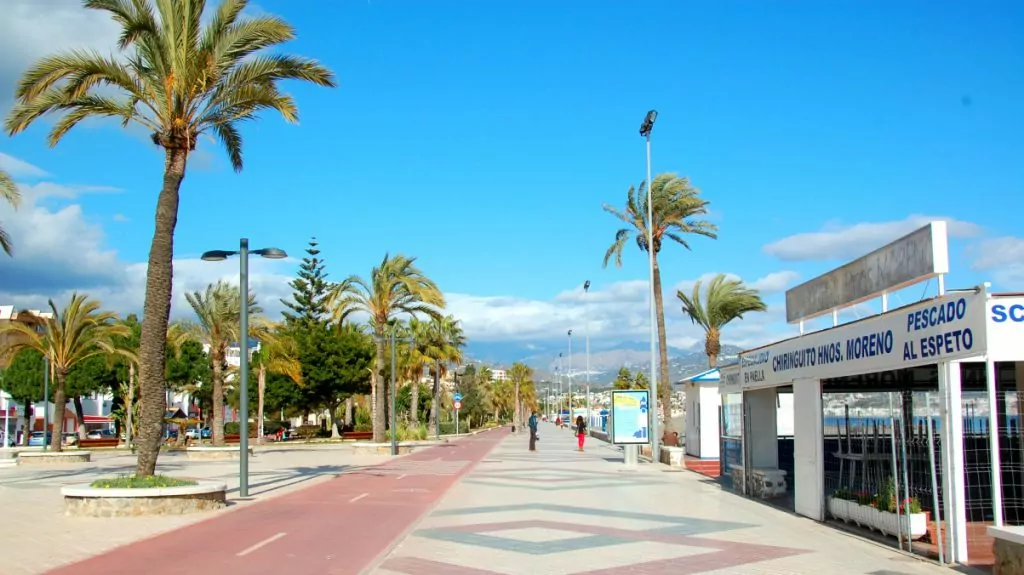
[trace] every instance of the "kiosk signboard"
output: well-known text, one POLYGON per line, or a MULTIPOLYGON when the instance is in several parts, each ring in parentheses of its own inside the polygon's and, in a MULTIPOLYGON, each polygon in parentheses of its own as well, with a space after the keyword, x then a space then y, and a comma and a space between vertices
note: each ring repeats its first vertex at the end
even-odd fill
POLYGON ((988 303, 987 317, 988 327, 988 353, 991 360, 1000 362, 1017 361, 1024 361, 1024 296, 992 296, 988 303))
POLYGON ((979 357, 986 353, 986 333, 987 311, 985 291, 980 290, 951 294, 894 310, 882 315, 786 340, 760 349, 744 352, 740 356, 742 385, 744 389, 785 385, 797 379, 820 379, 856 375, 933 364, 940 362, 979 357))
POLYGON ((649 444, 648 428, 649 424, 649 390, 617 390, 612 392, 611 401, 611 430, 612 444, 623 445, 649 444))

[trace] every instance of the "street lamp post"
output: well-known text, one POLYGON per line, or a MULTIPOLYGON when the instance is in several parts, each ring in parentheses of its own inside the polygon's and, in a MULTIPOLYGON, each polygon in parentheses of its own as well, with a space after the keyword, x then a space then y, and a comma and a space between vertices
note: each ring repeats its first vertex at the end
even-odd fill
MULTIPOLYGON (((47 451, 52 440, 52 432, 50 428, 50 407, 49 394, 50 372, 50 362, 48 357, 44 356, 44 372, 43 383, 44 387, 43 396, 44 416, 43 439, 43 445, 42 450, 47 451)), ((62 441, 63 437, 58 437, 58 440, 62 441)), ((63 431, 63 421, 61 428, 63 431)))
MULTIPOLYGON (((391 417, 390 425, 391 455, 398 456, 397 435, 396 389, 396 342, 400 341, 412 344, 414 340, 410 337, 396 337, 396 333, 399 325, 395 322, 391 327, 390 339, 391 353, 391 366, 390 405, 389 410, 391 417)), ((419 406, 411 406, 412 409, 417 409, 419 406)), ((417 381, 413 385, 420 385, 417 381)))
POLYGON ((239 273, 240 289, 240 371, 240 432, 239 497, 244 498, 248 497, 248 434, 249 413, 248 409, 249 343, 248 315, 249 311, 248 264, 249 255, 254 254, 269 259, 282 259, 287 257, 286 251, 276 248, 266 248, 250 251, 247 238, 240 238, 239 251, 213 250, 202 253, 201 259, 205 261, 221 261, 238 254, 240 263, 239 273))
POLYGON ((558 356, 558 366, 557 370, 558 374, 558 388, 559 392, 558 401, 558 417, 561 418, 562 409, 562 405, 564 393, 563 391, 562 372, 562 363, 563 353, 560 352, 558 356))
POLYGON ((568 379, 568 403, 569 419, 574 421, 573 402, 572 375, 572 329, 568 329, 568 371, 567 375, 568 379))
MULTIPOLYGON (((640 135, 646 140, 646 149, 647 227, 647 249, 649 256, 650 307, 650 386, 651 394, 650 405, 651 423, 649 425, 652 449, 652 458, 655 462, 660 461, 660 439, 658 431, 658 384, 656 374, 657 364, 654 270, 655 249, 653 235, 653 213, 652 190, 653 185, 651 169, 651 151, 650 136, 658 114, 656 110, 649 110, 640 128, 640 135)), ((668 385, 667 381, 661 383, 668 385)))
POLYGON ((587 295, 591 284, 590 280, 586 280, 583 287, 584 291, 585 338, 585 364, 586 398, 587 426, 589 427, 592 423, 591 397, 590 392, 590 349, 589 345, 590 341, 589 334, 589 309, 587 305, 587 295))

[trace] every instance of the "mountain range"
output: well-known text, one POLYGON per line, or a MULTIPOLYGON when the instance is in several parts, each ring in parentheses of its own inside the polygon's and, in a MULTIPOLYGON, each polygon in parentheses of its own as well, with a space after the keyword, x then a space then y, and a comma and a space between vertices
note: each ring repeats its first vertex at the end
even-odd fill
MULTIPOLYGON (((533 368, 535 380, 544 380, 554 377, 561 353, 561 374, 570 373, 570 360, 567 344, 563 341, 547 343, 526 342, 470 341, 466 348, 467 363, 476 363, 499 368, 507 368, 514 362, 521 362, 533 368)), ((650 367, 650 350, 648 342, 620 342, 615 344, 592 342, 589 357, 591 384, 600 386, 612 384, 621 366, 633 372, 640 370, 647 372, 650 367)), ((689 348, 668 347, 671 380, 677 381, 708 369, 708 363, 702 343, 689 348)), ((572 347, 571 369, 574 379, 584 379, 586 371, 587 355, 581 341, 581 345, 572 347)), ((719 365, 734 361, 742 349, 738 346, 723 344, 719 365)))

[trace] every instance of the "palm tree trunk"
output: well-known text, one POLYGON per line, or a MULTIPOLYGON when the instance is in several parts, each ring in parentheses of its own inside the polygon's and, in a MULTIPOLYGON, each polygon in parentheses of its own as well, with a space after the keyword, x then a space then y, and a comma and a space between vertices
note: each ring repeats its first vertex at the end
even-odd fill
POLYGON ((354 400, 351 396, 345 399, 345 407, 344 424, 346 428, 350 427, 354 425, 353 416, 353 412, 354 400))
MULTIPOLYGON (((664 419, 662 436, 669 434, 674 431, 671 416, 672 383, 669 378, 669 364, 667 348, 667 340, 664 315, 662 286, 659 265, 655 254, 653 270, 654 292, 659 350, 659 363, 660 367, 658 393, 664 419)), ((654 424, 657 426, 657 419, 654 424)))
POLYGON ((212 435, 212 441, 214 446, 223 446, 225 442, 224 423, 224 390, 223 357, 221 351, 220 344, 215 344, 211 349, 212 373, 212 415, 211 419, 212 435))
POLYGON ((162 188, 158 198, 155 220, 155 227, 149 254, 139 353, 139 377, 142 406, 140 416, 136 475, 141 477, 154 475, 159 454, 165 409, 164 388, 166 361, 166 340, 172 293, 174 232, 177 221, 180 185, 185 175, 187 156, 186 149, 167 149, 165 155, 165 168, 162 188))
POLYGON ((136 376, 134 363, 129 363, 129 376, 128 389, 126 401, 126 428, 125 432, 126 446, 131 447, 133 439, 133 415, 135 399, 135 380, 136 376))
POLYGON ((65 388, 67 372, 57 368, 54 372, 54 381, 55 385, 53 391, 54 418, 51 423, 52 429, 51 450, 55 452, 61 452, 63 448, 63 435, 64 421, 66 409, 66 393, 65 388))
POLYGON ((520 397, 520 385, 518 380, 515 385, 514 413, 513 420, 513 426, 518 433, 521 428, 521 420, 520 397))
POLYGON ((79 439, 86 439, 86 428, 84 420, 84 408, 82 403, 81 396, 76 396, 74 399, 74 405, 78 424, 76 429, 79 439))
MULTIPOLYGON (((414 427, 418 427, 419 419, 419 378, 414 377, 411 383, 412 387, 410 391, 410 424, 414 427)), ((422 370, 420 370, 418 375, 422 376, 422 370)))
POLYGON ((257 443, 261 445, 264 441, 264 423, 264 402, 266 378, 266 368, 262 363, 262 358, 258 371, 258 405, 257 428, 257 443))
POLYGON ((37 406, 29 400, 25 400, 23 403, 25 406, 24 415, 25 421, 22 429, 21 446, 28 447, 32 429, 31 430, 33 417, 28 416, 30 413, 34 413, 34 408, 37 406))
POLYGON ((382 383, 383 379, 381 375, 383 371, 385 362, 385 354, 383 337, 383 333, 378 333, 376 340, 376 359, 374 369, 371 380, 371 395, 373 430, 373 441, 377 443, 383 443, 385 440, 385 419, 384 392, 382 383))
POLYGON ((429 425, 432 430, 437 430, 438 419, 439 415, 438 411, 440 404, 440 367, 438 364, 434 371, 432 394, 429 417, 429 425))

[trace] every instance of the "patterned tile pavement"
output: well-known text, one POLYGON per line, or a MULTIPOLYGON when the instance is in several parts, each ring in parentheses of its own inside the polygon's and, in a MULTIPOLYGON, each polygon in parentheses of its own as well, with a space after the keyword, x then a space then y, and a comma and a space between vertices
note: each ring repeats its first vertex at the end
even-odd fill
POLYGON ((832 573, 913 575, 948 571, 812 522, 736 496, 691 473, 663 473, 663 466, 645 465, 626 471, 615 448, 591 441, 585 453, 575 452, 575 439, 549 425, 542 428, 541 452, 528 453, 524 435, 511 436, 475 468, 409 536, 399 543, 373 573, 377 575, 611 575, 710 574, 779 575, 832 573))

